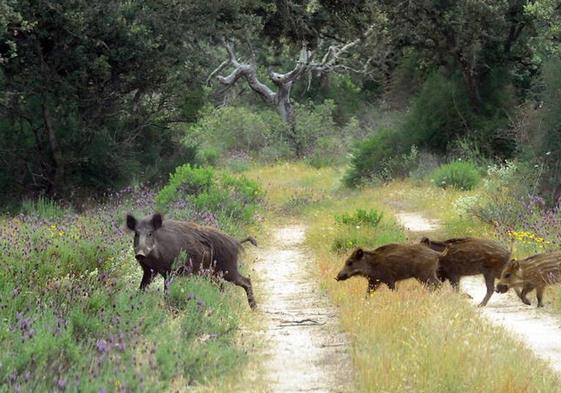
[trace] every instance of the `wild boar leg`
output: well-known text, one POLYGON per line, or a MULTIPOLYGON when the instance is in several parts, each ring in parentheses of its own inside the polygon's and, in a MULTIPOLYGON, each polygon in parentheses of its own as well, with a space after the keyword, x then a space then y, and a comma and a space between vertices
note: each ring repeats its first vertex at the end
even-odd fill
POLYGON ((154 277, 156 273, 151 269, 144 266, 142 266, 143 272, 143 276, 140 285, 140 290, 143 290, 150 284, 154 277))
POLYGON ((531 302, 528 300, 527 295, 532 289, 533 291, 533 287, 529 286, 524 286, 521 292, 517 292, 518 295, 522 302, 527 305, 531 305, 531 302))
POLYGON ((416 277, 417 280, 422 284, 430 288, 435 289, 439 287, 441 283, 441 282, 437 277, 436 272, 428 272, 423 274, 416 277))
POLYGON ((394 289, 395 291, 395 281, 393 280, 389 280, 385 282, 385 283, 389 289, 393 291, 394 289))
POLYGON ((367 295, 371 294, 372 293, 378 289, 381 284, 381 281, 378 279, 369 278, 368 281, 367 295))
POLYGON ((484 274, 484 277, 487 290, 486 295, 478 306, 482 307, 486 306, 494 291, 495 281, 495 276, 492 274, 484 274))
POLYGON ((457 292, 459 292, 459 289, 460 277, 459 277, 455 275, 450 275, 449 274, 448 279, 453 289, 457 292))
POLYGON ((251 282, 249 278, 243 276, 237 272, 233 273, 229 271, 224 277, 225 280, 231 282, 236 285, 241 287, 245 290, 247 297, 249 305, 252 309, 255 309, 257 305, 254 296, 251 282))
POLYGON ((536 288, 536 294, 537 300, 538 302, 537 307, 543 307, 543 301, 542 303, 543 298, 543 294, 544 292, 545 286, 539 286, 537 287, 536 288))

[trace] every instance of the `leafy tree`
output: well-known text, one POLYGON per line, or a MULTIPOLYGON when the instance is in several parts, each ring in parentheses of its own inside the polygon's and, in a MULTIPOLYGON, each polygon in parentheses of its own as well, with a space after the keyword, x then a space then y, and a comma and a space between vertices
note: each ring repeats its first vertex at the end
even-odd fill
POLYGON ((166 172, 171 168, 154 167, 164 156, 168 162, 181 153, 179 130, 172 125, 180 121, 193 120, 194 111, 204 103, 191 92, 202 91, 204 73, 199 71, 208 67, 203 38, 213 29, 235 26, 244 6, 243 2, 160 0, 129 2, 70 0, 57 1, 1 0, 0 5, 0 87, 2 93, 0 100, 0 179, 10 179, 11 186, 19 191, 38 191, 60 196, 70 193, 70 185, 83 185, 103 189, 135 177, 141 177, 159 170, 166 172))

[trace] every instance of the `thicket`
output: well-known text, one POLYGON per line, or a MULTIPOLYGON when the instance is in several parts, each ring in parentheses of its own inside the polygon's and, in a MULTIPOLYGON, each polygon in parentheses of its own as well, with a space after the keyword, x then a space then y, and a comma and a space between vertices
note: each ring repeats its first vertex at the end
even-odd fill
POLYGON ((158 193, 155 198, 156 206, 159 211, 180 210, 178 218, 189 218, 193 211, 212 216, 216 220, 215 224, 221 227, 229 233, 236 233, 241 227, 254 223, 256 214, 263 194, 258 183, 241 175, 235 175, 222 170, 216 170, 210 167, 193 167, 188 164, 177 167, 175 172, 171 174, 168 182, 158 193))
POLYGON ((362 132, 360 125, 353 118, 339 126, 334 121, 337 106, 334 101, 329 99, 317 104, 310 103, 295 103, 296 123, 293 131, 281 120, 276 112, 258 107, 240 105, 214 108, 207 106, 196 123, 188 127, 184 141, 185 146, 198 146, 198 161, 207 164, 230 164, 233 158, 244 156, 249 160, 256 160, 262 162, 273 162, 279 160, 296 159, 296 153, 292 145, 296 144, 303 147, 301 152, 305 160, 318 167, 331 164, 344 163, 345 154, 353 140, 362 132))

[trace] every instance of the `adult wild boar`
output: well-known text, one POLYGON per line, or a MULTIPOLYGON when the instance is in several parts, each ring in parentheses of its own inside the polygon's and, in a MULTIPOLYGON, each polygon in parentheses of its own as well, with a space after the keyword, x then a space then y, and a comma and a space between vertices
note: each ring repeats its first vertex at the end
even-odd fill
POLYGON ((525 304, 530 305, 530 301, 526 297, 529 292, 536 288, 537 307, 543 307, 543 294, 546 286, 561 282, 561 251, 544 253, 531 256, 521 260, 511 260, 506 266, 501 275, 496 288, 497 293, 503 293, 507 292, 509 288, 523 288, 519 296, 525 304))
POLYGON ((242 243, 249 242, 256 245, 255 240, 251 237, 238 241, 215 229, 187 222, 171 220, 164 220, 161 214, 156 213, 139 221, 131 214, 127 215, 126 220, 127 228, 134 232, 134 248, 135 256, 144 272, 140 285, 140 289, 146 288, 150 283, 156 274, 161 274, 165 281, 172 270, 172 265, 182 252, 186 254, 186 261, 180 261, 180 266, 177 270, 177 274, 197 274, 201 269, 210 270, 212 275, 221 277, 245 289, 251 309, 256 307, 250 279, 241 275, 238 271, 238 258, 242 248, 242 243))
POLYGON ((440 283, 436 275, 439 253, 419 244, 408 245, 394 244, 388 244, 371 251, 367 251, 360 248, 356 249, 346 261, 344 266, 336 277, 336 281, 342 281, 354 276, 361 276, 368 279, 368 286, 367 293, 374 292, 382 282, 394 291, 396 281, 413 278, 424 284, 437 287, 440 283))
POLYGON ((478 306, 485 306, 488 302, 494 291, 495 279, 499 278, 503 269, 510 259, 511 252, 499 243, 495 241, 468 237, 464 238, 455 238, 444 241, 435 241, 425 237, 420 242, 425 246, 440 252, 447 250, 445 255, 440 257, 437 275, 443 282, 447 279, 455 290, 459 290, 459 283, 462 276, 482 274, 484 277, 487 290, 486 295, 478 306))

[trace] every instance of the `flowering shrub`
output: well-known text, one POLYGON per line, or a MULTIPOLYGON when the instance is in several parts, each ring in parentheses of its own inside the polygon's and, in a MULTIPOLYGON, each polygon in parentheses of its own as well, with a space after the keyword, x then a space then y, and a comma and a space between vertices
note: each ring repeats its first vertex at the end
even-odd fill
POLYGON ((479 195, 474 203, 467 206, 465 210, 482 221, 493 225, 496 229, 498 235, 504 240, 514 242, 514 246, 522 248, 523 253, 540 252, 561 247, 561 213, 558 207, 548 207, 544 199, 537 194, 538 187, 541 175, 541 169, 539 165, 532 167, 515 162, 509 162, 504 165, 494 165, 489 167, 479 195))

